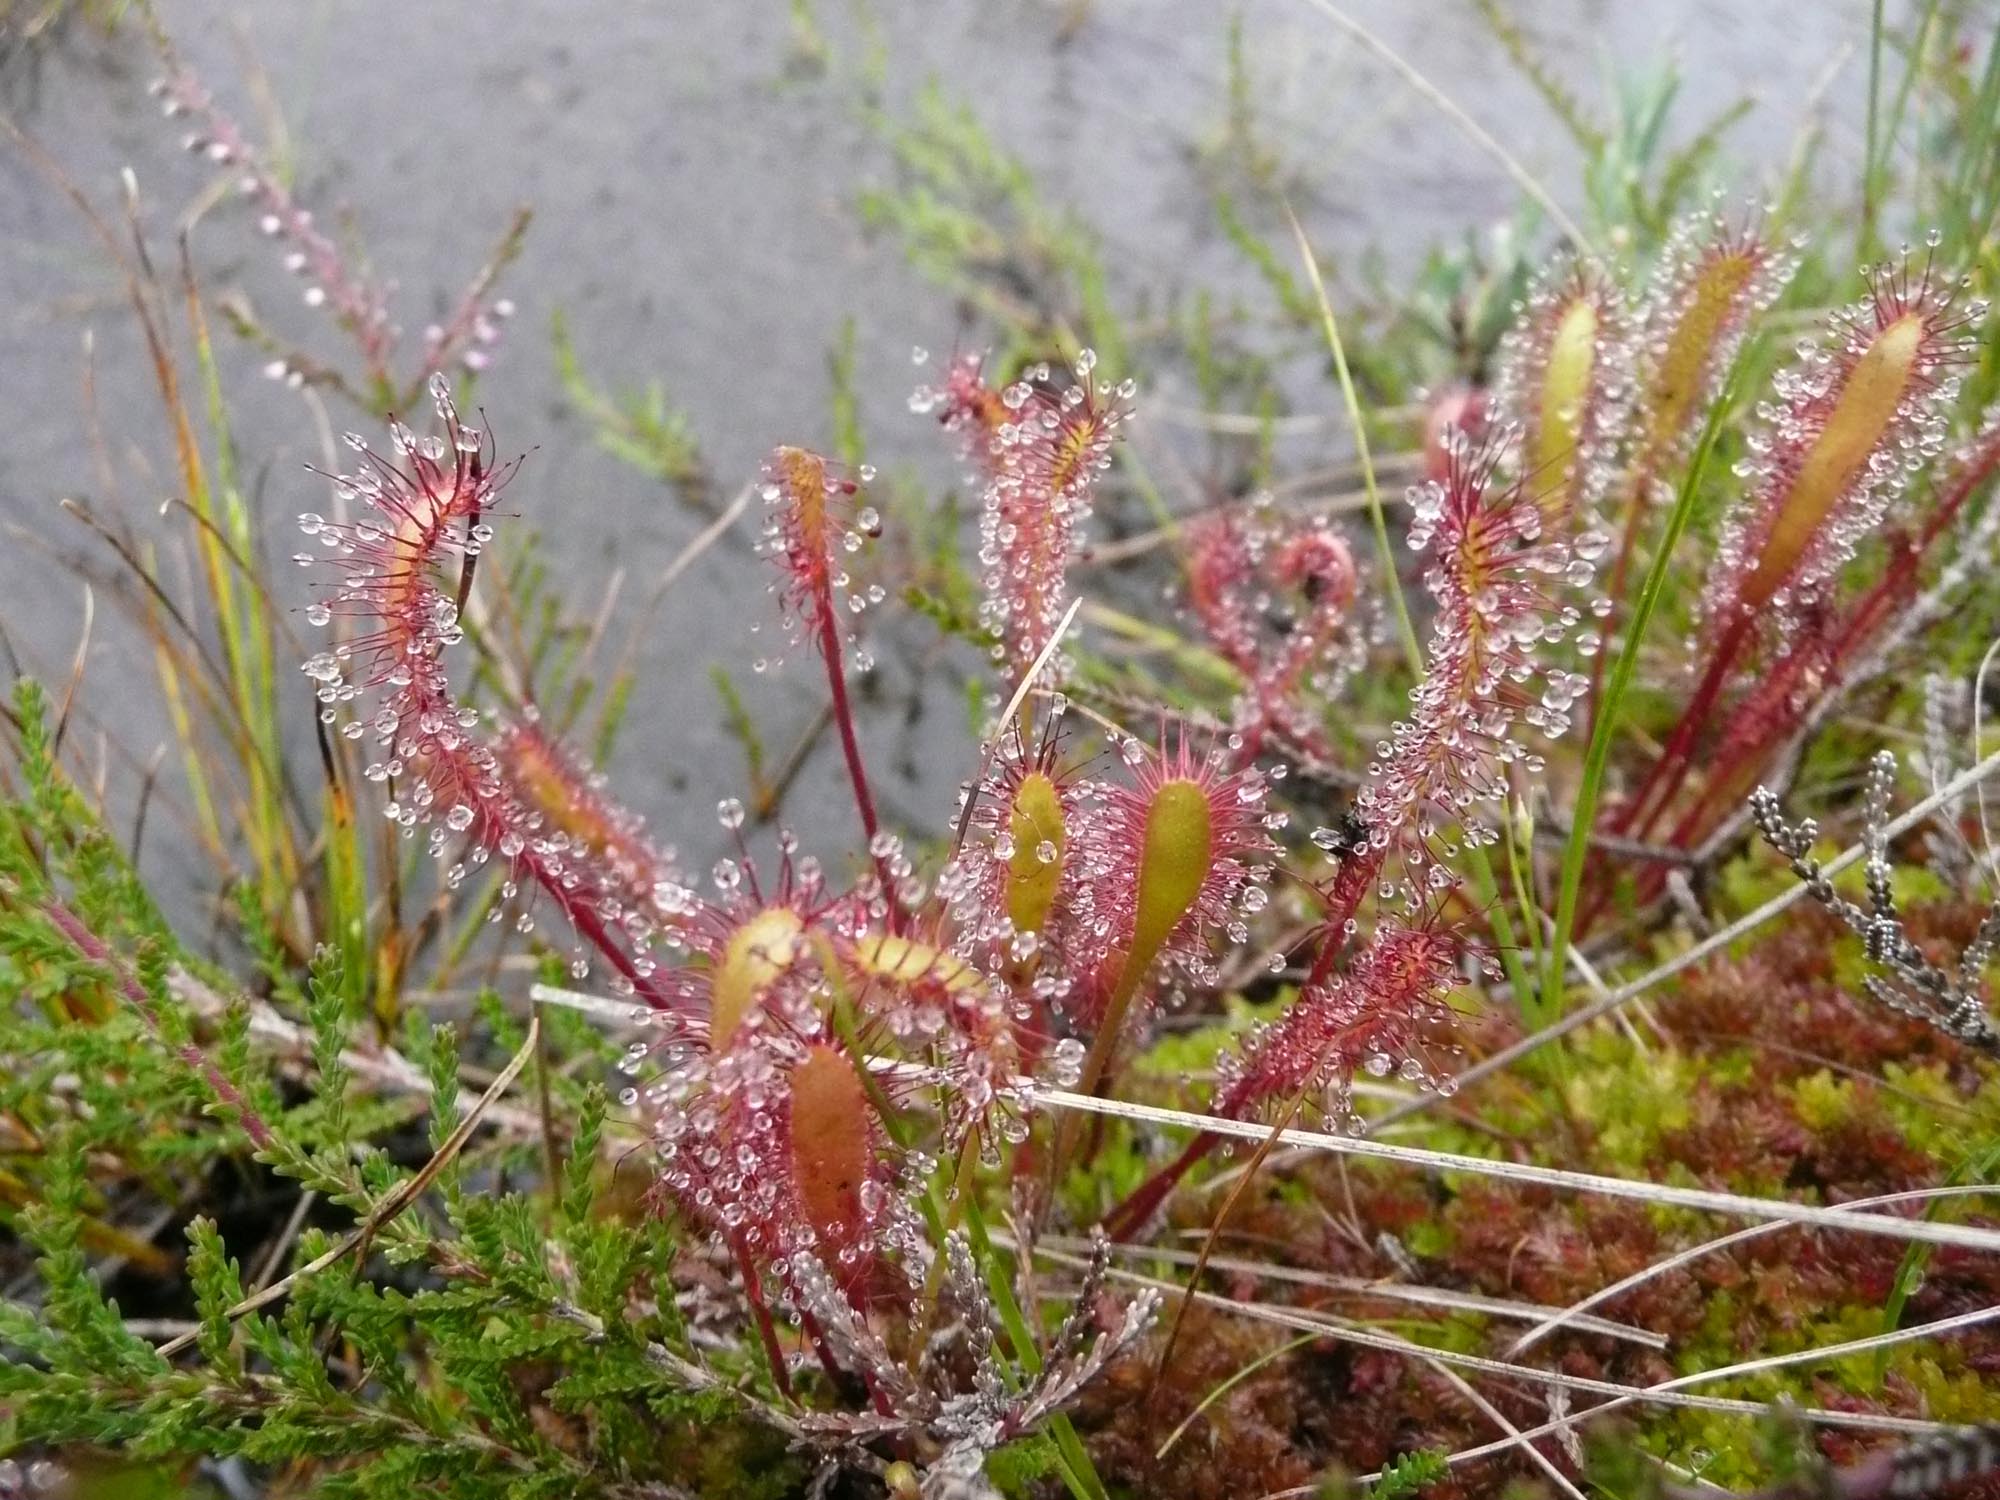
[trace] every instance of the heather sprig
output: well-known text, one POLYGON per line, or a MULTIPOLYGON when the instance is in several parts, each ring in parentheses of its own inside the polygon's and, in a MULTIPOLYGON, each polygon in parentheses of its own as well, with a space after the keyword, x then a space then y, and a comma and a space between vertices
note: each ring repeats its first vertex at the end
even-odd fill
POLYGON ((1987 1000, 1984 973, 2000 943, 2000 897, 1991 904, 1976 931, 1949 970, 1933 962, 1909 935, 1897 907, 1888 850, 1889 804, 1898 767, 1893 753, 1883 750, 1871 761, 1864 800, 1866 908, 1839 894, 1811 851, 1819 832, 1814 820, 1790 821, 1769 789, 1757 787, 1750 803, 1760 835, 1789 860, 1792 870, 1821 905, 1863 940, 1867 959, 1883 972, 1869 974, 1864 981, 1868 994, 1895 1011, 1921 1020, 1945 1034, 1989 1054, 2000 1055, 2000 1035, 1987 1000))

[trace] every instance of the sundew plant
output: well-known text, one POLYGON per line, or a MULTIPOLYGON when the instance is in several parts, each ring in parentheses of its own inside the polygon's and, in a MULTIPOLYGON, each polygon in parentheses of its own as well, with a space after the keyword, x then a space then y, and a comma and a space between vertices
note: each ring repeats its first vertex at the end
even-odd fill
POLYGON ((117 226, 24 134, 9 138, 115 260, 170 430, 177 504, 142 528, 77 507, 98 549, 77 565, 149 645, 179 764, 147 767, 130 836, 86 731, 88 640, 68 678, 16 671, 0 768, 0 1212, 9 1280, 0 1309, 0 1490, 10 1494, 928 1497, 2000 1494, 2000 1027, 1992 1008, 2000 887, 1985 791, 2000 522, 2000 341, 1989 305, 2000 182, 2000 42, 1980 6, 1931 4, 1905 32, 1875 25, 1859 232, 1794 190, 1751 201, 1713 170, 1714 135, 1663 158, 1664 99, 1636 89, 1595 120, 1496 4, 1487 24, 1584 148, 1588 213, 1431 266, 1384 308, 1328 275, 1257 144, 1237 30, 1222 221, 1274 304, 1224 325, 1206 300, 1142 322, 1112 303, 1089 236, 937 95, 883 129, 903 176, 863 208, 929 274, 1025 285, 969 339, 923 328, 907 418, 959 465, 968 513, 954 530, 912 480, 800 444, 714 477, 678 413, 595 389, 558 325, 564 383, 612 448, 714 512, 677 572, 740 527, 769 583, 743 665, 822 688, 848 838, 807 848, 728 678, 719 704, 747 748, 744 788, 712 809, 636 808, 615 775, 622 707, 649 687, 578 628, 531 540, 553 497, 475 391, 515 308, 500 292, 525 216, 409 353, 389 293, 165 44, 160 99, 329 323, 308 353, 232 305, 219 341, 201 265, 154 254, 136 201, 117 226), (887 814, 867 732, 875 640, 915 631, 978 677, 957 801, 910 827, 887 814), (249 504, 218 370, 239 358, 351 425, 338 464, 282 476, 282 544, 249 504), (211 880, 206 931, 172 920, 140 857, 154 788, 211 880), (1161 481, 1149 371, 1195 372, 1208 451, 1199 483, 1161 481), (1337 413, 1351 503, 1283 469, 1272 425, 1301 398, 1337 413), (678 856, 714 819, 729 852, 705 869, 678 856), (1301 349, 1325 369, 1304 398, 1277 373, 1301 349), (263 568, 274 554, 310 591, 293 612, 263 568))

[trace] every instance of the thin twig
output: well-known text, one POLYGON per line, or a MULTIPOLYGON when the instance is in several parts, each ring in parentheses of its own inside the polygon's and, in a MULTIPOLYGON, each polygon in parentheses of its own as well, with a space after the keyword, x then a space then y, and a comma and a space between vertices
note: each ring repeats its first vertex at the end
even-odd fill
POLYGON ((1041 651, 1023 675, 995 724, 995 729, 982 746, 978 769, 968 787, 965 804, 955 832, 953 847, 954 855, 963 845, 978 796, 1003 737, 1018 724, 1016 717, 1038 678, 1059 648, 1085 601, 1080 596, 1072 601, 1041 651))
POLYGON ((616 682, 629 672, 643 638, 666 595, 680 576, 732 528, 748 507, 756 492, 754 486, 744 485, 720 514, 692 538, 668 564, 654 584, 633 624, 608 680, 616 682))
POLYGON ((50 754, 58 758, 69 725, 70 714, 85 673, 95 618, 95 599, 94 592, 86 580, 84 587, 83 621, 66 686, 59 706, 51 738, 50 754))
MULTIPOLYGON (((1453 1462, 1500 1451, 1568 1428, 1617 1406, 1639 1402, 1764 1417, 1769 1409, 1766 1404, 1740 1399, 1690 1394, 1688 1387, 1734 1377, 1750 1369, 1838 1358, 1882 1345, 2000 1318, 2000 1307, 1987 1308, 1897 1333, 1801 1350, 1760 1361, 1697 1372, 1646 1388, 1424 1345, 1306 1309, 1240 1302, 1221 1294, 1196 1290, 1193 1297, 1202 1304, 1243 1317, 1389 1353, 1434 1360, 1498 1378, 1608 1397, 1607 1401, 1452 1458, 1453 1462)), ((1801 1408, 1796 1415, 1818 1425, 1925 1434, 1937 1431, 1942 1424, 1870 1413, 1801 1408)), ((1184 1289, 1179 1283, 1115 1267, 1107 1272, 1108 1279, 1176 1295, 1184 1289)), ((1087 1264, 1080 1256, 1037 1250, 1045 1259, 1074 1268, 1087 1264)), ((1311 1494, 1311 1487, 1286 1493, 1311 1494)))
POLYGON ((1051 1107, 1185 1129, 1256 1142, 1270 1141, 1335 1154, 1390 1161, 1432 1172, 1462 1172, 1508 1180, 1757 1219, 1794 1222, 1897 1239, 1924 1241, 1986 1251, 2000 1251, 2000 1231, 1900 1219, 1774 1199, 1762 1199, 1729 1193, 1430 1150, 1371 1139, 1290 1128, 1276 1130, 1255 1120, 1239 1120, 1040 1087, 1025 1079, 1020 1082, 1038 1102, 1051 1107))
POLYGON ((1284 209, 1316 300, 1325 337, 1331 354, 1362 473, 1369 517, 1386 586, 1412 673, 1421 679, 1426 661, 1402 590, 1397 553, 1387 533, 1385 514, 1371 458, 1363 415, 1331 303, 1304 229, 1287 202, 1284 209))
POLYGON ((253 1293, 262 1291, 269 1283, 303 1228, 306 1216, 319 1199, 319 1193, 309 1189, 301 1192, 281 1231, 272 1239, 260 1259, 248 1289, 253 1293))
MULTIPOLYGON (((1214 1271, 1347 1293, 1366 1299, 1402 1302, 1511 1320, 1538 1320, 1538 1327, 1567 1326, 1657 1350, 1665 1350, 1669 1341, 1664 1335, 1569 1308, 1557 1308, 1419 1284, 1338 1275, 1238 1257, 1211 1255, 1207 1266, 1214 1271)), ((1149 1245, 1112 1242, 1111 1254, 1185 1267, 1195 1264, 1197 1253, 1149 1245)), ((1082 1255, 1090 1248, 1088 1241, 1047 1235, 1040 1243, 1082 1255)), ((1758 1226, 1760 1231, 1783 1226, 1758 1226)))
MULTIPOLYGON (((356 1075, 390 1091, 428 1098, 432 1091, 428 1075, 392 1047, 370 1052, 352 1047, 341 1054, 341 1064, 356 1075)), ((249 1035, 275 1045, 288 1058, 302 1058, 311 1055, 311 1034, 259 999, 249 1003, 249 1035)), ((174 968, 167 975, 168 990, 203 1018, 218 1018, 228 1006, 223 997, 185 969, 174 968)), ((489 1122, 522 1136, 532 1136, 540 1132, 539 1118, 532 1112, 497 1103, 486 1111, 489 1122)), ((478 1101, 469 1091, 462 1091, 457 1102, 461 1108, 470 1108, 478 1101)))
MULTIPOLYGON (((481 1117, 514 1082, 534 1052, 540 1032, 539 1016, 530 1016, 527 1040, 423 1167, 387 1194, 359 1225, 319 1257, 275 1283, 239 1301, 222 1315, 231 1323, 282 1298, 296 1283, 321 1273, 370 1242, 377 1232, 428 1191, 440 1173, 462 1150, 479 1125, 481 1117)), ((193 1346, 200 1334, 192 1330, 160 1345, 157 1352, 168 1359, 193 1346)))
MULTIPOLYGON (((1504 1357, 1516 1357, 1549 1334, 1565 1327, 1581 1327, 1589 1309, 1600 1305, 1649 1280, 1715 1252, 1790 1227, 1782 1223, 1767 1223, 1750 1226, 1687 1248, 1647 1266, 1587 1296, 1521 1335, 1504 1352, 1504 1357)), ((1991 1185, 1963 1184, 1907 1191, 1851 1201, 1843 1206, 1856 1209, 1890 1205, 1903 1202, 1993 1192, 1991 1185)))
MULTIPOLYGON (((1516 1042, 1456 1075, 1448 1089, 1420 1095, 1369 1122, 1372 1131, 1431 1107, 1438 1100, 1511 1065, 1521 1057, 1612 1012, 1733 943, 1807 897, 1809 888, 1802 883, 1787 889, 1660 966, 1516 1042)), ((1923 822, 1935 810, 2000 771, 2000 752, 1995 752, 1884 826, 1884 837, 1892 839, 1923 822)), ((1858 842, 1825 864, 1822 870, 1830 878, 1864 859, 1867 848, 1858 842)))

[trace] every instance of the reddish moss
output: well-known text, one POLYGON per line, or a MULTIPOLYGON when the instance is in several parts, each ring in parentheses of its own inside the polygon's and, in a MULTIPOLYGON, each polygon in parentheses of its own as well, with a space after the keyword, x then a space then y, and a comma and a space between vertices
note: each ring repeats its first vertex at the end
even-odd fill
POLYGON ((1291 1488, 1310 1482, 1322 1466, 1299 1368, 1321 1358, 1311 1347, 1271 1361, 1235 1385, 1200 1416, 1162 1458, 1155 1456, 1177 1427, 1214 1389, 1288 1339, 1284 1330, 1196 1307, 1191 1309, 1177 1341, 1172 1362, 1154 1383, 1160 1350, 1158 1338, 1115 1366, 1085 1395, 1082 1415, 1094 1459, 1113 1486, 1138 1494, 1221 1500, 1291 1488))

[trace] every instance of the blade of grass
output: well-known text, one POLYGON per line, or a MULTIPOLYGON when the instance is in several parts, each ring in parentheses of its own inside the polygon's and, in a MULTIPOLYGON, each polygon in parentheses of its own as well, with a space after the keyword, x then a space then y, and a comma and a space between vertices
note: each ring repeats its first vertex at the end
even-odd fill
MULTIPOLYGON (((1342 1275, 1236 1256, 1216 1255, 1209 1259, 1208 1268, 1255 1280, 1312 1289, 1312 1293, 1345 1293, 1367 1302, 1386 1301, 1474 1314, 1484 1318, 1532 1322, 1540 1326, 1558 1318, 1567 1326, 1658 1351, 1669 1348, 1668 1336, 1575 1310, 1448 1289, 1421 1283, 1342 1275)), ((1192 1266, 1197 1253, 1149 1243, 1113 1242, 1112 1255, 1123 1259, 1160 1262, 1175 1267, 1192 1266)), ((1037 1245, 1082 1254, 1090 1248, 1088 1240, 1046 1236, 1037 1245)), ((1783 1226, 1759 1226, 1760 1232, 1783 1226)), ((1183 1235, 1204 1231, 1182 1230, 1183 1235)))
POLYGON ((1187 674, 1205 679, 1231 691, 1241 690, 1244 675, 1216 652, 1195 644, 1181 634, 1106 605, 1094 598, 1085 602, 1084 619, 1093 626, 1110 631, 1144 649, 1161 653, 1187 674))
POLYGON ((1958 144, 1958 163, 1949 198, 1939 209, 1955 231, 1945 251, 1962 259, 1975 256, 1988 221, 1972 203, 1977 176, 1982 169, 1990 170, 2000 128, 2000 32, 1996 32, 1989 45, 1978 92, 1963 116, 1968 128, 1966 138, 1958 144))
POLYGON ((1532 813, 1524 803, 1518 803, 1518 817, 1508 819, 1503 835, 1507 856, 1507 866, 1512 892, 1530 942, 1530 958, 1538 969, 1545 959, 1541 935, 1542 922, 1534 893, 1533 833, 1532 813))
MULTIPOLYGON (((1897 1330, 1909 1298, 1920 1281, 1933 1253, 1933 1246, 1914 1242, 1907 1247, 1897 1271, 1890 1294, 1884 1305, 1881 1327, 1885 1334, 1897 1330)), ((2000 1166, 2000 1141, 1991 1141, 1983 1150, 1968 1156, 1950 1176, 1947 1186, 1986 1183, 2000 1166)), ((1877 1351, 1873 1373, 1878 1387, 1886 1375, 1889 1356, 1887 1346, 1877 1351)), ((1926 1204, 1923 1216, 1930 1218, 1940 1211, 1948 1200, 1939 1196, 1926 1204)))
POLYGON ((1622 702, 1632 682, 1646 630, 1663 594, 1677 548, 1691 518, 1700 485, 1726 416, 1734 406, 1744 357, 1740 354, 1709 414, 1644 581, 1594 726, 1570 819, 1570 835, 1563 860, 1554 929, 1544 955, 1541 982, 1531 1003, 1526 992, 1521 993, 1524 1016, 1531 1030, 1538 1031, 1563 1013, 1564 973, 1596 811, 1622 702))
POLYGON ((1872 0, 1862 183, 1862 205, 1858 257, 1864 264, 1870 262, 1876 242, 1879 183, 1879 132, 1882 61, 1884 38, 1884 0, 1872 0))
MULTIPOLYGON (((341 975, 350 1008, 358 1010, 369 980, 366 867, 352 799, 341 775, 336 751, 324 725, 320 725, 318 738, 326 784, 323 799, 324 841, 322 859, 325 883, 323 919, 327 935, 342 955, 341 975)), ((392 1025, 394 1017, 378 1013, 378 1021, 392 1025)))
MULTIPOLYGON (((1336 319, 1320 273, 1302 227, 1287 202, 1285 210, 1314 294, 1354 437, 1374 539, 1398 623, 1402 644, 1412 676, 1421 682, 1427 665, 1405 600, 1360 407, 1336 319)), ((1517 996, 1530 993, 1530 977, 1523 965, 1510 919, 1498 902, 1498 884, 1483 846, 1468 847, 1466 857, 1479 907, 1488 914, 1500 959, 1517 996)))
POLYGON ((1287 202, 1285 210, 1318 307, 1323 332, 1331 354, 1353 436, 1367 500, 1370 523, 1379 560, 1397 620, 1399 634, 1413 674, 1421 678, 1425 662, 1402 589, 1394 548, 1388 533, 1384 509, 1374 473, 1363 416, 1336 319, 1317 264, 1301 225, 1287 202))
POLYGON ((1504 146, 1431 81, 1375 34, 1327 0, 1304 0, 1307 4, 1336 24, 1394 69, 1407 84, 1443 113, 1484 152, 1495 160, 1523 191, 1546 211, 1555 225, 1580 248, 1590 248, 1589 239, 1550 193, 1504 146))
POLYGON ((183 688, 175 654, 162 636, 156 636, 154 653, 156 671, 176 743, 179 747, 201 837, 211 859, 219 865, 226 861, 226 846, 207 770, 183 688))
POLYGON ((1877 154, 1868 164, 1877 201, 1887 191, 1888 173, 1916 81, 1922 70, 1923 60, 1937 16, 1940 0, 1927 0, 1906 54, 1905 63, 1892 103, 1884 118, 1876 145, 1877 154))
POLYGON ((183 287, 215 457, 215 482, 210 486, 198 468, 187 473, 189 509, 195 514, 204 571, 216 596, 219 625, 238 715, 248 731, 253 750, 244 767, 253 815, 246 829, 268 912, 279 918, 291 893, 298 888, 299 858, 282 800, 283 750, 275 677, 275 650, 264 598, 254 586, 239 595, 236 569, 253 578, 254 525, 237 482, 234 448, 220 376, 184 238, 182 244, 183 287))

